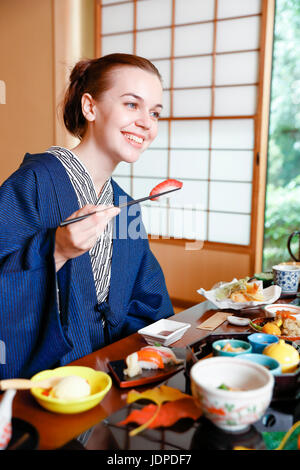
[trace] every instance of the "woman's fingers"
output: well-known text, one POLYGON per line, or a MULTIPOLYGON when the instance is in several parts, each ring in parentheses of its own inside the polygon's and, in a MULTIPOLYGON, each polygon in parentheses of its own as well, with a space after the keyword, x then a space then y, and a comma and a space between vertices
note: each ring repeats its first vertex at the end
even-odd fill
POLYGON ((86 206, 72 214, 69 218, 78 217, 92 212, 96 212, 88 217, 72 224, 67 225, 64 227, 58 227, 56 233, 55 246, 55 250, 54 254, 56 265, 58 269, 69 259, 77 257, 90 250, 95 244, 100 235, 103 233, 109 221, 120 213, 120 209, 118 207, 110 206, 102 206, 86 205, 86 206))

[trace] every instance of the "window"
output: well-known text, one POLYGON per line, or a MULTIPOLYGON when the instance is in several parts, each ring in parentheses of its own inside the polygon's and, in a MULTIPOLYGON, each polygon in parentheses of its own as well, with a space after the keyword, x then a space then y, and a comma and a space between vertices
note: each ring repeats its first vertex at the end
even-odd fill
POLYGON ((251 258, 250 266, 253 273, 257 251, 259 207, 264 205, 264 179, 260 180, 260 165, 266 155, 259 155, 261 145, 262 103, 267 94, 263 87, 267 20, 272 22, 272 13, 268 10, 273 3, 265 0, 165 0, 136 0, 128 1, 98 0, 98 27, 96 32, 97 56, 105 55, 113 52, 135 53, 147 57, 157 66, 163 76, 164 86, 164 111, 160 121, 159 135, 152 145, 141 157, 139 161, 130 167, 121 164, 117 167, 114 177, 133 197, 141 197, 147 194, 155 184, 166 178, 180 179, 184 184, 183 189, 159 206, 151 203, 143 204, 143 215, 149 234, 174 239, 199 239, 205 241, 205 248, 243 253, 251 258), (258 200, 259 192, 263 192, 262 205, 258 200))
MULTIPOLYGON (((300 5, 298 0, 277 0, 276 7, 274 39, 273 70, 271 99, 267 189, 265 225, 264 264, 264 269, 269 270, 273 265, 290 259, 287 247, 287 239, 292 232, 300 229, 299 215, 300 211, 300 117, 299 109, 300 101, 300 71, 299 67, 300 53, 300 35, 299 31, 300 13, 300 5)), ((292 247, 292 251, 297 258, 299 250, 299 242, 295 236, 295 243, 292 247)))

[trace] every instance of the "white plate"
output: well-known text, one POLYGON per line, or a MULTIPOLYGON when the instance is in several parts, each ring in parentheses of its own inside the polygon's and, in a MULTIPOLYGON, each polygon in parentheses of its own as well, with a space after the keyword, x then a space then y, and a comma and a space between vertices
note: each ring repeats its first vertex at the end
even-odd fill
MULTIPOLYGON (((214 304, 217 308, 222 309, 229 309, 240 310, 245 308, 254 307, 271 304, 275 302, 279 298, 281 294, 281 286, 273 285, 263 290, 264 301, 235 302, 230 299, 219 301, 216 298, 216 293, 219 288, 230 284, 238 280, 234 279, 231 282, 225 283, 212 290, 206 291, 202 288, 197 291, 198 293, 202 295, 214 304)), ((259 283, 262 281, 253 281, 259 283)))
POLYGON ((167 346, 179 340, 191 325, 188 323, 184 323, 176 321, 166 319, 162 319, 148 326, 138 330, 138 333, 142 335, 148 344, 152 345, 159 342, 162 346, 167 346), (169 334, 160 334, 163 332, 169 332, 169 334))

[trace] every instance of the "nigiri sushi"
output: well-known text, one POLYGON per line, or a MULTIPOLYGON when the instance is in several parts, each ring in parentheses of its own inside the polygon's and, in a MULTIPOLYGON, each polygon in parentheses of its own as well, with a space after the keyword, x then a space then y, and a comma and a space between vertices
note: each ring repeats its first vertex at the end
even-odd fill
MULTIPOLYGON (((164 181, 155 186, 151 191, 149 195, 149 196, 153 196, 162 192, 174 190, 181 189, 183 185, 183 183, 177 180, 173 179, 168 179, 164 181)), ((158 201, 160 197, 158 197, 150 199, 153 201, 158 201)))
POLYGON ((178 359, 172 351, 168 348, 164 347, 147 346, 142 348, 138 351, 131 354, 127 356, 126 361, 127 369, 124 370, 124 373, 130 377, 133 377, 137 375, 142 373, 142 369, 164 369, 166 364, 179 364, 184 361, 178 359))
POLYGON ((179 364, 183 362, 183 360, 177 358, 175 354, 170 348, 162 346, 146 346, 141 349, 141 350, 146 351, 154 351, 158 352, 161 356, 164 364, 179 364))

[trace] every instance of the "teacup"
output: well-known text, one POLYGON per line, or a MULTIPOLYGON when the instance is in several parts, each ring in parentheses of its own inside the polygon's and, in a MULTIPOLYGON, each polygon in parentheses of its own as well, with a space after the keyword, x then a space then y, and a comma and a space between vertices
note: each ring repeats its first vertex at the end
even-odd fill
POLYGON ((280 264, 272 267, 274 278, 273 282, 281 287, 283 293, 296 294, 298 290, 299 281, 300 275, 300 267, 290 264, 280 264))

